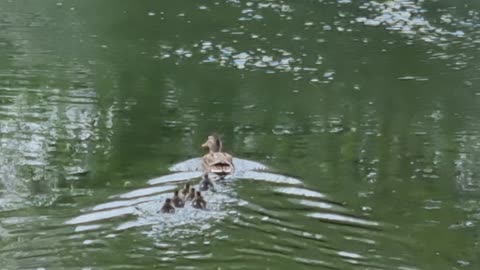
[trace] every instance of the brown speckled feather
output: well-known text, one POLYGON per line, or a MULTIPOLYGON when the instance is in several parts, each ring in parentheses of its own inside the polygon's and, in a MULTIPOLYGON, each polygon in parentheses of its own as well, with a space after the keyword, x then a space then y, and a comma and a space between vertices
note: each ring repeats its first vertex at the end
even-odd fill
POLYGON ((218 174, 230 174, 234 172, 234 166, 232 160, 232 156, 227 153, 221 152, 213 152, 215 153, 210 153, 203 156, 202 166, 205 173, 206 172, 218 174))

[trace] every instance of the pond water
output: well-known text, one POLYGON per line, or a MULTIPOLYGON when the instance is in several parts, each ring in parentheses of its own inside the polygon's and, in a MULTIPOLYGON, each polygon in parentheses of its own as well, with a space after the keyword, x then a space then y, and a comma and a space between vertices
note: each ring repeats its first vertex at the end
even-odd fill
POLYGON ((394 269, 480 269, 480 2, 463 0, 372 1, 328 0, 306 1, 265 0, 184 1, 69 0, 5 0, 0 2, 0 203, 0 263, 3 269, 394 269), (223 135, 225 149, 236 157, 241 169, 256 161, 255 170, 244 170, 233 179, 217 184, 216 192, 206 192, 208 211, 183 208, 174 215, 157 214, 163 200, 179 185, 191 178, 198 180, 199 173, 188 170, 195 158, 205 154, 200 146, 212 131, 223 135))

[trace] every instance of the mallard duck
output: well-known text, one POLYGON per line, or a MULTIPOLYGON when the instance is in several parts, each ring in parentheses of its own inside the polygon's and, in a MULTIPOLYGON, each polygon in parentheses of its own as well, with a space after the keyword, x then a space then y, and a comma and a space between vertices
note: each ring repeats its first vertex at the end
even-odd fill
POLYGON ((208 175, 208 173, 205 173, 202 177, 202 179, 200 183, 199 184, 199 190, 201 191, 205 191, 210 190, 208 189, 214 190, 214 186, 208 175))
POLYGON ((206 203, 201 194, 200 191, 198 191, 195 193, 195 197, 193 201, 192 202, 192 206, 195 208, 201 209, 205 209, 206 207, 206 203))
POLYGON ((190 201, 194 199, 195 197, 196 192, 195 188, 191 187, 190 191, 186 197, 185 196, 185 201, 190 201))
POLYGON ((176 190, 175 189, 174 194, 171 200, 172 200, 173 205, 177 208, 183 208, 184 206, 184 202, 182 198, 180 198, 179 193, 179 192, 180 191, 176 190))
POLYGON ((219 136, 215 134, 208 136, 207 141, 201 146, 209 149, 209 153, 203 156, 202 163, 202 168, 205 173, 213 173, 223 178, 225 176, 234 172, 235 169, 233 163, 231 155, 222 151, 223 144, 219 136))
POLYGON ((169 198, 168 197, 165 201, 164 205, 162 206, 161 211, 163 213, 175 213, 175 209, 172 205, 172 200, 169 198))

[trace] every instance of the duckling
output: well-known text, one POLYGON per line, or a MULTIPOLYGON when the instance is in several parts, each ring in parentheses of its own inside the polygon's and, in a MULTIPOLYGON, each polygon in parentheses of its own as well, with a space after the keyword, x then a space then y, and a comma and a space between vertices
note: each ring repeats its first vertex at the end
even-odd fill
POLYGON ((198 191, 195 193, 195 197, 193 201, 192 202, 192 206, 195 208, 201 209, 205 209, 206 207, 206 203, 201 194, 200 191, 198 191))
POLYGON ((207 141, 201 146, 209 149, 209 153, 203 156, 202 161, 202 167, 204 172, 209 173, 214 173, 222 178, 229 174, 233 173, 235 169, 233 163, 233 159, 231 155, 227 153, 222 151, 223 144, 219 136, 215 134, 211 134, 213 135, 208 136, 207 141))
POLYGON ((202 178, 201 182, 199 184, 199 190, 202 191, 207 191, 208 189, 215 190, 214 186, 208 175, 208 173, 205 173, 202 178))
POLYGON ((162 206, 161 211, 163 213, 173 213, 171 214, 175 213, 175 209, 172 205, 172 200, 169 198, 168 197, 165 201, 164 205, 162 206))
POLYGON ((173 205, 177 208, 183 208, 184 206, 184 202, 182 198, 180 198, 179 193, 179 192, 180 191, 176 190, 175 189, 174 194, 171 200, 172 200, 173 205))
POLYGON ((195 195, 196 193, 195 188, 191 187, 190 191, 186 197, 185 198, 186 201, 189 201, 195 199, 195 195))
POLYGON ((180 198, 185 201, 187 196, 189 193, 191 188, 191 184, 190 183, 186 183, 183 189, 180 190, 179 195, 180 198))

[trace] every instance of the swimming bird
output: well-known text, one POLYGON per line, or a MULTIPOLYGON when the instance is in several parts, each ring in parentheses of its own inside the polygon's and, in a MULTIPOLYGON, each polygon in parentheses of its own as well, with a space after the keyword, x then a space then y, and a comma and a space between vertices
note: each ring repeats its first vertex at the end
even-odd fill
POLYGON ((202 177, 202 179, 200 183, 199 184, 199 190, 201 191, 205 191, 209 190, 209 189, 214 191, 215 189, 213 184, 208 175, 208 173, 205 173, 202 177))
POLYGON ((195 197, 193 201, 192 200, 192 205, 194 208, 201 209, 205 209, 206 207, 206 203, 201 194, 200 191, 198 191, 195 193, 195 197))
POLYGON ((215 134, 211 134, 213 135, 208 136, 207 141, 201 147, 208 148, 209 152, 203 156, 202 161, 202 166, 204 173, 212 173, 216 174, 222 178, 225 176, 234 172, 235 168, 233 164, 233 159, 231 155, 227 153, 222 151, 223 144, 219 136, 215 134))
POLYGON ((180 198, 179 193, 179 192, 180 191, 176 190, 175 189, 174 194, 171 200, 172 200, 173 205, 177 208, 183 208, 184 206, 184 202, 182 198, 180 198))
POLYGON ((191 189, 191 185, 190 183, 186 183, 183 189, 180 190, 179 195, 180 198, 185 201, 187 196, 189 193, 191 189))
POLYGON ((172 200, 169 198, 168 197, 165 201, 164 205, 162 206, 161 211, 163 213, 175 213, 175 209, 172 205, 172 200))
POLYGON ((194 199, 195 198, 195 194, 196 194, 195 188, 191 187, 190 191, 186 197, 185 196, 185 201, 189 201, 194 199))

